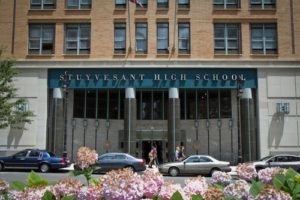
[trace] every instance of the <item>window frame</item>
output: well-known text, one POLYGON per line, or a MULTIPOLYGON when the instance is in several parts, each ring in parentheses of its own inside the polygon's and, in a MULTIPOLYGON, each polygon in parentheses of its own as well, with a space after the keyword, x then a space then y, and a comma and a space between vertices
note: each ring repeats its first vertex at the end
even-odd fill
POLYGON ((165 8, 169 8, 169 0, 164 0, 166 1, 162 3, 157 0, 156 2, 157 8, 164 9, 165 8))
MULTIPOLYGON (((55 24, 50 23, 44 24, 39 24, 41 23, 36 24, 34 23, 30 23, 28 29, 28 54, 33 55, 43 55, 54 54, 55 48, 55 24), (31 31, 33 27, 34 26, 35 26, 38 28, 39 32, 39 38, 30 37, 31 31), (50 29, 52 29, 52 38, 46 38, 46 39, 42 36, 44 36, 44 32, 46 29, 47 26, 50 29), (45 50, 43 49, 43 45, 46 44, 45 41, 53 41, 51 42, 52 46, 52 49, 50 50, 45 50), (37 41, 39 42, 39 46, 40 47, 36 48, 31 47, 33 41, 37 41), (36 52, 35 54, 34 50, 38 50, 37 54, 36 52)), ((48 44, 50 44, 49 42, 48 44)))
POLYGON ((191 52, 191 38, 190 23, 188 22, 179 22, 178 25, 178 54, 190 54, 191 52), (180 30, 182 28, 187 28, 188 30, 188 38, 181 38, 180 35, 181 35, 180 30), (187 43, 188 47, 186 48, 180 48, 180 41, 183 40, 187 40, 187 43), (188 26, 186 27, 180 27, 182 26, 188 26))
POLYGON ((115 8, 120 9, 125 9, 127 6, 127 1, 129 0, 123 0, 124 3, 120 3, 116 2, 119 0, 115 0, 115 8))
POLYGON ((227 55, 236 54, 241 54, 241 25, 238 23, 214 23, 214 53, 217 54, 227 55), (233 30, 237 31, 237 38, 231 38, 229 37, 229 33, 230 29, 235 29, 233 30), (224 33, 222 37, 216 37, 216 32, 218 28, 223 28, 223 33, 224 33), (224 45, 223 47, 217 47, 216 45, 217 41, 223 41, 224 45), (230 47, 229 44, 230 41, 236 41, 237 45, 238 46, 232 47, 230 47), (220 52, 223 50, 225 52, 220 52))
POLYGON ((51 10, 56 9, 56 0, 52 0, 53 3, 47 3, 46 0, 39 0, 40 3, 33 3, 34 0, 30 0, 30 9, 33 10, 51 10), (36 8, 33 6, 37 6, 36 8))
POLYGON ((114 53, 117 54, 125 54, 126 52, 126 23, 124 22, 118 22, 114 23, 114 53), (123 39, 125 40, 120 41, 116 41, 116 31, 118 30, 122 30, 122 34, 124 30, 124 37, 123 39), (122 48, 116 48, 116 42, 120 42, 124 43, 124 47, 122 48))
POLYGON ((92 0, 74 0, 76 1, 76 5, 74 4, 75 5, 70 5, 70 1, 72 0, 66 0, 66 8, 68 9, 83 10, 90 10, 92 7, 92 0), (88 1, 88 3, 84 3, 84 1, 88 1))
POLYGON ((186 2, 187 3, 182 3, 181 0, 177 0, 177 3, 178 9, 189 9, 190 7, 190 0, 185 0, 186 2))
POLYGON ((157 49, 157 54, 169 54, 169 23, 167 22, 157 22, 157 26, 156 24, 157 30, 157 46, 156 51, 157 49), (160 29, 164 29, 165 28, 167 29, 167 34, 165 38, 161 38, 160 40, 159 35, 159 31, 160 29), (167 45, 166 49, 159 49, 159 45, 158 45, 161 40, 167 41, 167 45), (165 25, 168 27, 158 27, 161 26, 162 26, 165 25))
POLYGON ((266 0, 250 0, 250 3, 249 1, 251 9, 276 9, 277 3, 277 1, 275 0, 270 0, 274 2, 272 3, 266 3, 266 0), (257 2, 254 2, 255 1, 257 2))
POLYGON ((89 23, 68 23, 66 24, 65 25, 65 30, 64 45, 65 45, 64 49, 64 53, 70 55, 75 55, 90 54, 91 48, 91 24, 89 23), (68 38, 68 31, 72 30, 70 29, 76 30, 77 34, 75 41, 74 39, 68 38), (89 36, 87 37, 81 37, 82 29, 84 28, 88 28, 89 30, 89 36), (88 42, 88 48, 82 48, 80 47, 82 42, 83 42, 86 41, 88 42), (69 43, 74 42, 72 43, 76 42, 76 48, 72 48, 70 46, 68 49, 68 41, 69 43), (71 50, 76 50, 75 54, 74 52, 73 54, 71 50), (82 54, 81 52, 82 50, 82 54))
POLYGON ((135 27, 135 52, 139 54, 147 54, 148 52, 148 23, 146 22, 136 22, 135 27), (145 38, 140 39, 137 37, 138 29, 145 29, 146 33, 145 31, 145 38), (138 42, 145 42, 145 49, 140 50, 136 48, 138 48, 138 47, 138 42), (140 27, 138 26, 142 26, 143 25, 146 27, 140 27))
POLYGON ((214 10, 215 9, 236 9, 240 8, 240 0, 235 0, 235 3, 233 3, 227 2, 230 0, 221 0, 224 2, 220 3, 217 3, 216 0, 214 0, 213 3, 214 10))
POLYGON ((250 26, 250 34, 251 50, 251 54, 258 55, 274 55, 278 54, 278 35, 277 24, 275 23, 251 23, 250 26), (259 26, 261 26, 262 36, 262 38, 258 39, 254 39, 253 36, 254 35, 253 32, 255 28, 259 30, 259 26), (273 29, 275 35, 274 36, 274 40, 266 39, 266 31, 268 28, 273 29), (262 43, 262 47, 261 49, 257 48, 254 49, 253 44, 255 42, 260 42, 262 43), (269 42, 273 42, 275 47, 276 48, 267 48, 267 45, 265 45, 269 42))

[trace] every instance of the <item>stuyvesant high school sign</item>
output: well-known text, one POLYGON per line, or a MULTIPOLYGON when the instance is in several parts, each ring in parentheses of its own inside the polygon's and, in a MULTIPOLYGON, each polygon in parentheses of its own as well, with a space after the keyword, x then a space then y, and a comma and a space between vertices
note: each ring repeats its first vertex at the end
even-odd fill
POLYGON ((49 69, 48 86, 52 88, 62 87, 63 81, 67 79, 69 88, 125 88, 129 87, 140 88, 168 88, 172 87, 185 88, 237 88, 238 82, 243 87, 256 88, 257 73, 255 69, 197 69, 193 68, 169 69, 162 68, 148 69, 102 69, 49 69))

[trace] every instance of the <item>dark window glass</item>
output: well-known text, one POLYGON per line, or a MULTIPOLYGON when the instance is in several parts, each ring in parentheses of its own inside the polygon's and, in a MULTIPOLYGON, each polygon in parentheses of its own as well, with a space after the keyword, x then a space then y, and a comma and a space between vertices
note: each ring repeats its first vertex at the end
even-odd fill
POLYGON ((218 91, 211 90, 210 92, 209 90, 209 117, 210 119, 214 119, 219 118, 219 108, 218 95, 218 91))
POLYGON ((29 27, 29 45, 28 50, 29 54, 50 54, 54 53, 54 24, 30 24, 29 27))
POLYGON ((151 91, 143 91, 142 96, 142 102, 141 100, 142 106, 141 104, 142 108, 141 112, 142 118, 142 120, 147 120, 151 119, 151 91))
POLYGON ((156 91, 154 92, 153 93, 153 120, 162 120, 163 118, 163 92, 161 91, 156 91))
POLYGON ((139 53, 147 53, 147 23, 136 23, 136 52, 139 53))
POLYGON ((90 52, 90 24, 67 24, 65 28, 65 53, 68 54, 89 54, 90 52))
POLYGON ((258 9, 271 9, 269 8, 273 9, 276 8, 276 0, 251 0, 251 8, 258 9))
POLYGON ((217 9, 224 9, 239 8, 240 6, 240 0, 214 0, 214 8, 217 9))
POLYGON ((95 118, 96 116, 96 90, 86 90, 86 118, 95 118))
POLYGON ((84 118, 85 102, 85 90, 81 89, 77 90, 74 90, 74 96, 73 113, 73 117, 76 118, 84 118))
POLYGON ((108 106, 108 91, 106 90, 99 90, 98 93, 98 118, 101 119, 107 119, 107 114, 108 110, 107 112, 108 106))
POLYGON ((169 24, 167 23, 157 23, 157 53, 169 53, 169 49, 168 51, 169 45, 169 24))
POLYGON ((207 91, 198 91, 198 118, 201 119, 207 119, 207 103, 208 103, 207 99, 208 95, 207 96, 207 91))
POLYGON ((118 103, 119 105, 119 94, 118 90, 109 90, 109 118, 112 119, 118 119, 119 108, 118 103))
POLYGON ((120 119, 124 119, 124 114, 125 110, 124 112, 125 98, 125 92, 124 90, 120 90, 119 97, 120 112, 120 119))
POLYGON ((16 157, 25 157, 27 155, 28 151, 23 151, 19 152, 13 155, 16 157))
POLYGON ((30 150, 29 157, 39 157, 40 153, 39 151, 32 150, 31 152, 30 150))
POLYGON ((221 90, 220 93, 220 109, 221 107, 220 113, 220 117, 223 118, 230 118, 232 117, 231 106, 231 91, 229 90, 221 90))
POLYGON ((157 0, 157 8, 168 8, 169 7, 169 3, 168 0, 157 0))
POLYGON ((196 90, 186 90, 186 105, 187 119, 196 119, 196 90))
POLYGON ((67 0, 67 8, 70 9, 91 9, 91 0, 67 0))
POLYGON ((30 7, 32 9, 43 9, 41 10, 46 9, 44 10, 49 9, 55 9, 56 5, 56 0, 31 0, 30 7))
POLYGON ((241 52, 240 49, 240 25, 238 24, 219 24, 219 23, 214 25, 214 39, 215 45, 214 50, 216 54, 238 54, 241 52))
POLYGON ((190 0, 178 0, 178 8, 189 8, 190 6, 190 0))
POLYGON ((178 26, 179 29, 177 30, 179 31, 178 34, 178 50, 180 54, 189 54, 190 52, 190 24, 188 23, 179 23, 178 26))
POLYGON ((126 0, 115 0, 115 7, 118 8, 126 8, 126 0))
POLYGON ((164 120, 167 120, 168 118, 168 109, 169 111, 168 104, 169 106, 168 99, 169 101, 168 92, 166 91, 164 91, 164 96, 163 94, 164 101, 163 99, 164 102, 164 106, 163 104, 164 108, 164 120))
POLYGON ((186 114, 187 116, 186 111, 186 102, 185 91, 184 89, 179 91, 180 105, 180 115, 181 119, 185 120, 186 118, 186 114))
POLYGON ((272 23, 273 24, 251 24, 251 43, 252 53, 255 54, 276 54, 277 52, 277 25, 272 23))
MULTIPOLYGON (((148 0, 139 0, 143 7, 143 8, 147 8, 148 4, 148 0)), ((139 5, 136 6, 141 7, 139 5)))
POLYGON ((117 23, 115 24, 114 41, 114 52, 117 53, 122 53, 122 54, 126 52, 126 24, 124 23, 117 23))

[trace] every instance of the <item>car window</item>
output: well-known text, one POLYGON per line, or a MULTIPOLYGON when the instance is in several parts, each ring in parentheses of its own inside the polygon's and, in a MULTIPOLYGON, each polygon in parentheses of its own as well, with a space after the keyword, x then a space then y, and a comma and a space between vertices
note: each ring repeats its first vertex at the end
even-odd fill
POLYGON ((55 157, 56 155, 54 153, 50 152, 46 152, 45 151, 44 156, 48 156, 48 153, 50 157, 55 157))
POLYGON ((277 158, 276 156, 275 162, 287 162, 288 161, 288 157, 284 156, 278 156, 277 158))
POLYGON ((39 151, 33 150, 31 152, 30 150, 29 157, 39 157, 40 153, 39 151))
POLYGON ((210 158, 206 157, 200 157, 200 162, 212 162, 212 160, 210 158))
POLYGON ((184 161, 187 163, 191 163, 200 162, 200 161, 199 157, 190 157, 184 161))
POLYGON ((126 158, 126 156, 124 155, 115 155, 114 159, 123 160, 127 159, 126 158))
POLYGON ((108 155, 106 156, 100 157, 100 159, 101 161, 106 160, 110 160, 114 159, 114 156, 110 155, 108 155))
POLYGON ((295 162, 300 161, 300 157, 294 156, 289 156, 289 160, 292 162, 295 162))
POLYGON ((18 157, 25 157, 27 155, 27 151, 22 151, 17 153, 13 156, 18 157))

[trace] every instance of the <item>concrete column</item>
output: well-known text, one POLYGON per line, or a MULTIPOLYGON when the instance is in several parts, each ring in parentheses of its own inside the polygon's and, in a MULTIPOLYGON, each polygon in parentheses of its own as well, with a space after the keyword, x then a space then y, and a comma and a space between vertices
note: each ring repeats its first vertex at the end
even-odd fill
POLYGON ((175 157, 175 149, 177 145, 180 145, 180 125, 179 127, 180 119, 180 102, 178 88, 170 88, 169 91, 169 100, 168 119, 168 157, 169 161, 173 161, 175 157))
POLYGON ((133 88, 126 88, 125 95, 125 103, 124 132, 124 148, 125 152, 132 154, 130 155, 135 155, 136 153, 136 111, 137 105, 136 107, 135 89, 133 88))
POLYGON ((254 118, 254 107, 253 103, 252 96, 251 88, 245 88, 244 87, 243 92, 241 99, 241 130, 242 136, 241 140, 242 144, 242 157, 244 162, 246 161, 250 161, 256 159, 256 140, 254 118))

